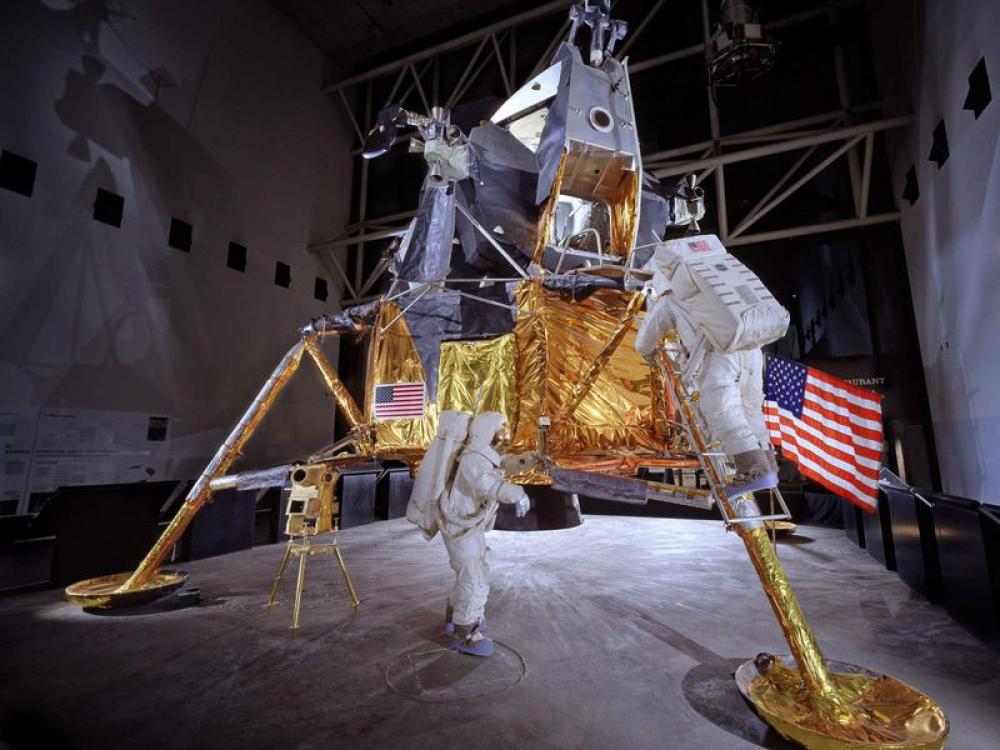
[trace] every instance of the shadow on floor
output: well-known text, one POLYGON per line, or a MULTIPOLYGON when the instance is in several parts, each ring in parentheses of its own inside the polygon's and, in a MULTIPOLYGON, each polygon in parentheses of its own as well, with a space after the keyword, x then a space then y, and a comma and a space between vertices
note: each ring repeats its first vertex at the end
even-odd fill
POLYGON ((739 659, 725 659, 696 666, 685 675, 682 682, 683 693, 691 707, 708 721, 727 732, 767 750, 795 750, 799 746, 784 739, 760 718, 738 690, 733 674, 743 661, 739 659))

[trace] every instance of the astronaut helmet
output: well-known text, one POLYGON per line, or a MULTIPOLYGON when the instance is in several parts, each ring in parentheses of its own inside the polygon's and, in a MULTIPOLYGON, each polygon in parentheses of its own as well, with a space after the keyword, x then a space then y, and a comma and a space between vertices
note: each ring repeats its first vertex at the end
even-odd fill
POLYGON ((493 411, 480 414, 474 418, 469 431, 470 443, 495 447, 501 450, 510 442, 510 438, 506 416, 498 412, 493 411))

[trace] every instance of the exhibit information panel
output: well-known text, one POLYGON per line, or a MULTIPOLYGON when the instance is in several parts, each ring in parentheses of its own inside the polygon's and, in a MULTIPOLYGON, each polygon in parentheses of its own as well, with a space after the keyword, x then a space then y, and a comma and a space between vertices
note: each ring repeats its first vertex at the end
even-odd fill
POLYGON ((3 464, 0 468, 0 514, 31 512, 38 509, 28 507, 31 494, 51 492, 61 486, 126 483, 164 479, 168 457, 171 419, 165 415, 134 412, 26 407, 5 405, 0 407, 0 444, 3 464))

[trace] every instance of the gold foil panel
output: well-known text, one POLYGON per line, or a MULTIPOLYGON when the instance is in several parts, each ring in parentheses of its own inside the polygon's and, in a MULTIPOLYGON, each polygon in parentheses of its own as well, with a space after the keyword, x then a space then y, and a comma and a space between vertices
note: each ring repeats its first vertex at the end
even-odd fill
POLYGON ((765 675, 756 677, 750 685, 749 694, 756 707, 781 734, 813 750, 844 750, 848 748, 871 750, 878 748, 907 748, 911 750, 936 750, 945 744, 949 728, 947 718, 933 700, 892 677, 844 673, 833 673, 832 678, 834 687, 843 703, 852 709, 853 721, 842 723, 828 720, 814 707, 815 696, 806 686, 798 669, 784 666, 778 658, 765 675))
MULTIPOLYGON (((406 321, 396 303, 385 303, 379 309, 378 324, 372 335, 370 377, 366 390, 366 419, 371 422, 373 418, 372 406, 376 385, 409 382, 426 382, 426 375, 406 321)), ((436 430, 438 412, 436 403, 426 403, 426 418, 397 419, 373 422, 376 441, 376 456, 405 459, 418 458, 430 443, 436 430)))
POLYGON ((799 605, 765 527, 760 527, 748 530, 740 526, 738 531, 746 547, 752 563, 761 581, 762 586, 779 622, 791 651, 801 671, 806 685, 814 695, 824 697, 830 718, 842 709, 821 652, 806 618, 799 605))
POLYGON ((513 333, 491 339, 468 342, 446 342, 442 343, 438 377, 437 405, 439 413, 448 410, 476 412, 478 398, 478 412, 497 411, 507 416, 509 424, 513 425, 516 417, 515 378, 515 350, 513 333))
POLYGON ((567 152, 564 148, 561 156, 550 192, 549 196, 540 214, 538 225, 538 233, 536 239, 536 244, 533 254, 533 262, 541 264, 546 244, 549 240, 552 219, 554 215, 564 176, 567 160, 567 152))
POLYGON ((514 434, 514 451, 526 451, 535 449, 538 416, 548 416, 553 419, 549 442, 551 453, 560 455, 591 454, 614 456, 631 453, 661 453, 664 443, 652 415, 651 369, 633 347, 637 328, 634 322, 569 419, 556 421, 577 382, 600 353, 624 316, 631 294, 613 290, 599 290, 585 300, 573 302, 557 293, 545 290, 537 280, 523 282, 516 292, 517 305, 523 310, 516 319, 514 335, 517 353, 517 388, 518 414, 514 434))
POLYGON ((602 348, 588 366, 587 370, 578 376, 568 397, 564 400, 563 409, 559 416, 561 420, 569 420, 573 415, 581 399, 589 390, 607 363, 614 355, 644 302, 644 295, 640 292, 635 292, 626 307, 614 330, 605 342, 602 348))
POLYGON ((615 198, 610 202, 611 210, 611 244, 616 254, 623 258, 628 256, 635 243, 635 238, 638 227, 638 200, 639 196, 638 185, 638 178, 635 172, 626 172, 618 186, 615 198))

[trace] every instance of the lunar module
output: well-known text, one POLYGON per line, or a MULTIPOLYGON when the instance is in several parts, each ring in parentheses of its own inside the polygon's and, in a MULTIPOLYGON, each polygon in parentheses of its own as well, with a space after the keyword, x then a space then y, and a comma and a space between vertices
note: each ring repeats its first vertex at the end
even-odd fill
POLYGON ((761 513, 751 493, 729 498, 726 488, 733 471, 728 458, 707 436, 692 373, 699 356, 681 337, 668 333, 652 362, 637 354, 633 342, 648 299, 655 296, 653 253, 670 241, 712 258, 708 273, 688 279, 709 298, 720 274, 737 274, 746 290, 725 303, 739 317, 774 301, 754 274, 720 246, 716 237, 696 234, 704 211, 702 190, 690 179, 664 186, 643 170, 628 67, 612 55, 627 26, 609 17, 610 0, 597 0, 572 7, 570 32, 549 66, 500 106, 490 119, 464 133, 441 107, 419 114, 394 105, 383 109, 363 151, 371 159, 389 149, 403 130, 411 131, 410 150, 421 154, 428 167, 416 213, 390 261, 391 286, 377 301, 314 319, 305 327, 193 487, 176 516, 134 572, 76 583, 66 591, 71 600, 90 607, 119 607, 160 596, 184 583, 182 574, 159 568, 193 517, 218 489, 296 484, 296 477, 321 473, 327 481, 350 466, 392 461, 417 469, 445 411, 500 411, 512 427, 512 446, 503 464, 511 480, 524 485, 630 503, 669 502, 719 509, 727 527, 740 535, 787 641, 788 657, 762 655, 739 669, 737 683, 762 716, 784 735, 809 747, 940 748, 948 735, 948 721, 931 699, 891 678, 823 657, 778 560, 767 523, 789 517, 778 492, 772 490, 773 510, 761 513), (312 361, 350 428, 347 436, 295 465, 228 475, 231 464, 303 360, 312 361), (322 350, 326 338, 366 339, 368 346, 363 402, 355 401, 322 350), (697 470, 708 485, 682 480, 697 470), (590 39, 583 51, 576 43, 589 26, 590 39))

